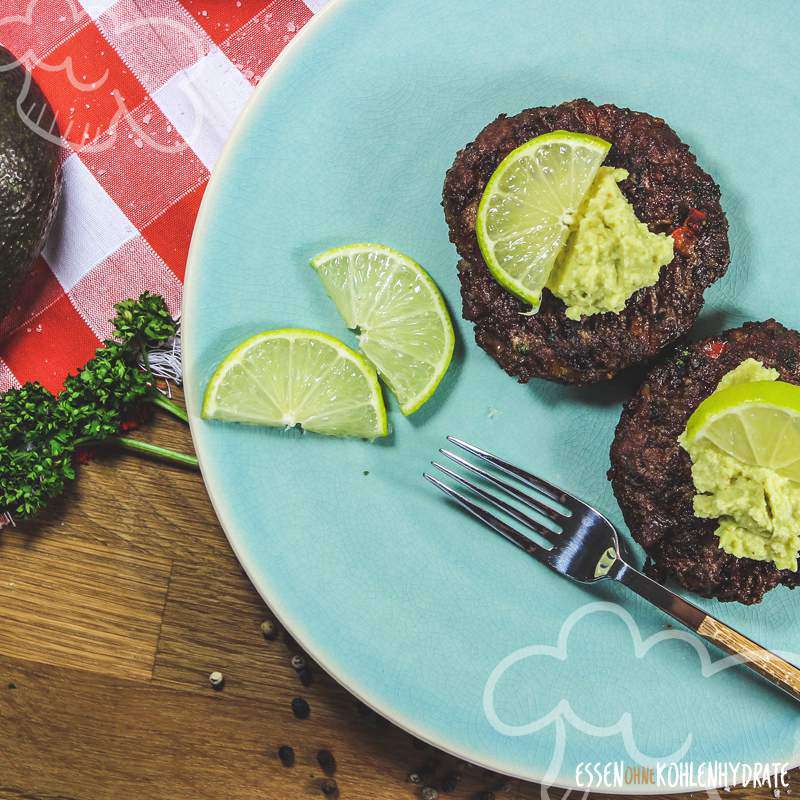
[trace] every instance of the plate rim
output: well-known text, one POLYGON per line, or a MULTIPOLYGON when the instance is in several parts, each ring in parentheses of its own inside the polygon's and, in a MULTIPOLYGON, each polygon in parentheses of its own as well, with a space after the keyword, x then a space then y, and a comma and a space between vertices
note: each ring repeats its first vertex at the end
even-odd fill
MULTIPOLYGON (((362 691, 327 663, 325 656, 304 635, 295 633, 302 625, 298 620, 290 621, 291 616, 271 594, 258 576, 258 568, 239 545, 235 524, 225 522, 221 501, 216 495, 210 468, 206 464, 198 428, 202 420, 191 398, 196 394, 188 388, 194 381, 189 336, 182 339, 183 381, 192 441, 198 461, 200 473, 215 515, 237 560, 253 587, 283 628, 291 635, 321 668, 352 696, 408 734, 454 757, 505 776, 560 790, 587 791, 586 787, 554 781, 543 782, 546 777, 541 771, 515 772, 482 757, 431 737, 420 731, 413 721, 402 716, 362 691)), ((181 320, 191 316, 192 298, 196 289, 201 251, 217 201, 217 195, 225 182, 224 177, 239 140, 247 130, 255 109, 264 102, 281 70, 308 45, 312 34, 344 7, 352 4, 353 0, 327 0, 326 4, 313 15, 273 61, 240 112, 213 168, 197 214, 186 262, 181 303, 181 320)), ((694 783, 675 789, 653 786, 591 787, 591 793, 612 796, 676 795, 702 790, 723 788, 722 784, 712 787, 694 783)), ((789 769, 800 767, 800 758, 789 769)))

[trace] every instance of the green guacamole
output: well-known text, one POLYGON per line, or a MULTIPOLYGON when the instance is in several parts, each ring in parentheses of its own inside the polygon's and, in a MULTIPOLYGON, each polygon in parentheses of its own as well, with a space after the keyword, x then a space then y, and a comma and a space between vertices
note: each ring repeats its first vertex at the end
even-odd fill
MULTIPOLYGON (((796 570, 798 551, 800 547, 800 485, 781 476, 770 469, 744 464, 706 441, 688 444, 685 431, 678 440, 690 455, 692 462, 692 476, 697 493, 694 499, 694 512, 697 517, 720 520, 716 531, 721 549, 735 556, 773 562, 778 569, 796 570)), ((779 376, 777 370, 764 368, 761 362, 748 358, 722 378, 717 390, 737 384, 759 381, 776 381, 779 376)))
POLYGON ((652 285, 658 280, 660 268, 673 259, 673 238, 668 235, 651 233, 646 225, 638 220, 632 207, 620 190, 618 184, 629 176, 627 170, 601 167, 573 222, 570 236, 549 277, 547 287, 567 305, 566 316, 577 321, 583 316, 606 312, 620 312, 631 295, 640 288, 652 285))

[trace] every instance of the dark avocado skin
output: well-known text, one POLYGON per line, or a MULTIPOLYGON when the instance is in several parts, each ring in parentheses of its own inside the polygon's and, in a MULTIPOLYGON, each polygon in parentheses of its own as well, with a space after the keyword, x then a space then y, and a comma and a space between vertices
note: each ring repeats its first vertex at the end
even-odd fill
MULTIPOLYGON (((0 319, 7 313, 43 247, 57 208, 61 182, 58 146, 27 125, 20 115, 17 103, 24 89, 27 72, 21 65, 2 69, 15 62, 15 56, 0 46, 0 319)), ((32 79, 22 102, 26 115, 36 121, 44 106, 39 126, 48 131, 53 120, 53 110, 37 85, 32 79)), ((58 137, 58 130, 54 125, 53 132, 58 137)))

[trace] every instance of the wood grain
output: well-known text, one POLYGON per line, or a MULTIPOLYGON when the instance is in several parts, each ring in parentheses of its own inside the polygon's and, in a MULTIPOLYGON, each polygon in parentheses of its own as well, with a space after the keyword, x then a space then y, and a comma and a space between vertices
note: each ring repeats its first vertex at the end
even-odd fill
POLYGON ((0 605, 3 609, 3 623, 0 627, 0 653, 23 658, 32 658, 45 663, 79 668, 121 677, 149 678, 152 673, 171 568, 170 561, 128 552, 120 552, 88 542, 64 540, 57 535, 30 536, 11 530, 0 534, 0 605))
POLYGON ((698 628, 698 632, 727 652, 742 657, 751 668, 778 684, 783 689, 800 701, 800 669, 711 616, 706 616, 698 628))
MULTIPOLYGON (((303 687, 289 661, 300 649, 284 632, 274 641, 264 640, 259 625, 271 616, 239 568, 218 525, 197 473, 109 451, 80 469, 79 483, 36 524, 0 532, 0 800, 282 800, 321 797, 320 783, 324 776, 315 756, 321 747, 333 751, 338 765, 335 776, 342 800, 408 800, 420 797, 420 786, 407 782, 409 772, 421 772, 426 782, 435 783, 454 770, 463 777, 456 791, 443 798, 474 800, 480 792, 497 789, 497 800, 532 800, 563 795, 515 780, 502 792, 499 778, 414 742, 411 737, 366 710, 312 663, 313 684, 303 687), (294 696, 306 697, 312 711, 308 720, 295 719, 290 704, 294 696), (285 743, 294 747, 297 763, 291 768, 282 767, 276 749, 285 743), (224 689, 215 692, 207 681, 212 669, 225 674, 224 689)), ((137 435, 189 451, 191 447, 187 431, 172 420, 160 419, 137 435)), ((723 797, 773 798, 772 788, 734 790, 723 797)), ((800 780, 793 778, 793 791, 800 791, 800 780)))

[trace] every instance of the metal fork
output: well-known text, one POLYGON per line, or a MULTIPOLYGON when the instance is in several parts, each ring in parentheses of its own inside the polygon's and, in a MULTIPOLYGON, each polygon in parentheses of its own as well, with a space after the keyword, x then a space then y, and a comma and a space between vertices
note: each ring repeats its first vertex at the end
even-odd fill
POLYGON ((432 475, 424 473, 426 479, 486 525, 556 572, 580 583, 592 583, 606 579, 616 580, 723 650, 740 658, 742 662, 795 699, 800 701, 800 669, 674 593, 635 569, 622 558, 616 529, 600 512, 562 489, 467 442, 448 435, 448 441, 535 492, 530 494, 449 450, 441 449, 440 453, 467 471, 478 476, 518 503, 531 509, 549 522, 545 524, 450 468, 433 461, 433 466, 481 499, 545 539, 552 547, 541 545, 481 505, 432 475))

